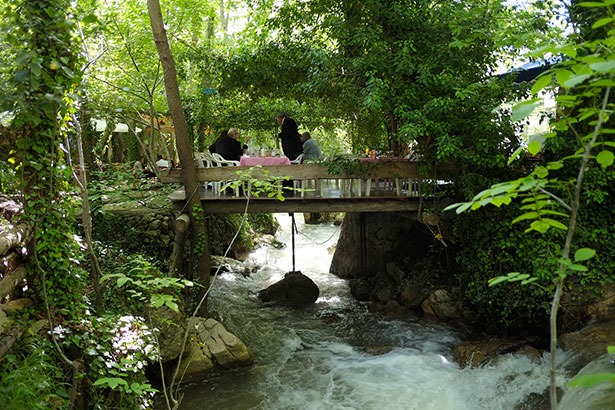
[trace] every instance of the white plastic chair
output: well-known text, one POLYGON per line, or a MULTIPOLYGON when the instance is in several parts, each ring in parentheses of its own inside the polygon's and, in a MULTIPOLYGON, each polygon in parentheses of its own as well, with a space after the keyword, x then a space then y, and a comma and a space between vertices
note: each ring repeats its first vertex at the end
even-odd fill
POLYGON ((239 161, 233 160, 228 160, 222 157, 220 154, 216 153, 211 153, 211 155, 216 166, 238 166, 240 165, 239 161))
MULTIPOLYGON (((299 187, 302 189, 301 196, 303 197, 305 193, 306 184, 306 180, 293 180, 293 189, 298 189, 299 187)), ((302 153, 293 160, 290 160, 291 164, 291 165, 296 164, 301 164, 303 161, 304 154, 302 153)))
POLYGON ((213 166, 213 160, 209 151, 205 151, 207 152, 196 152, 195 155, 195 159, 198 168, 202 168, 211 167, 213 166))
MULTIPOLYGON (((195 161, 197 168, 206 168, 214 166, 212 156, 209 150, 202 152, 195 152, 195 161)), ((205 189, 206 188, 211 185, 214 194, 219 195, 220 187, 220 181, 211 181, 208 183, 204 184, 205 189)))
POLYGON ((298 156, 298 157, 293 160, 290 161, 292 165, 293 164, 301 164, 303 161, 304 154, 303 153, 298 156))
MULTIPOLYGON (((219 167, 224 166, 239 166, 241 162, 233 160, 228 160, 222 157, 220 154, 216 153, 211 153, 212 159, 214 164, 219 167)), ((239 186, 235 187, 234 192, 235 196, 239 196, 239 186)), ((218 195, 221 195, 220 189, 218 189, 218 195)), ((221 183, 223 182, 225 181, 221 181, 221 183)))

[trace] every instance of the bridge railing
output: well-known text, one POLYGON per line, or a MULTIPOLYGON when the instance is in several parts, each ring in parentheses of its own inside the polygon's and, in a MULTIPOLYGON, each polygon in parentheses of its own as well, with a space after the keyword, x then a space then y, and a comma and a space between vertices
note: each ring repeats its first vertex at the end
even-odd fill
MULTIPOLYGON (((339 185, 339 196, 366 196, 387 194, 393 196, 419 196, 422 180, 419 174, 419 162, 386 160, 375 162, 359 162, 353 166, 351 170, 340 170, 336 172, 331 171, 326 165, 318 163, 248 167, 236 166, 197 168, 196 173, 197 181, 202 183, 239 180, 239 173, 249 172, 251 178, 265 180, 269 180, 277 178, 287 178, 295 182, 295 186, 300 187, 312 186, 315 191, 312 195, 319 195, 324 196, 321 187, 328 181, 332 181, 339 185)), ((181 183, 181 169, 171 169, 160 176, 161 181, 167 183, 181 183)))

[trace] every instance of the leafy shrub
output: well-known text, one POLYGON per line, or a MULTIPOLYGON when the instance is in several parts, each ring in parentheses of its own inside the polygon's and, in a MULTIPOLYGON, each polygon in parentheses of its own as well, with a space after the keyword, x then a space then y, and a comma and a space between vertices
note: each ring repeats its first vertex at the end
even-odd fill
POLYGON ((490 325, 489 331, 500 333, 532 331, 542 328, 548 319, 551 295, 548 283, 545 287, 513 285, 502 287, 489 287, 489 279, 512 272, 531 273, 540 278, 550 277, 549 268, 555 269, 555 256, 559 254, 557 244, 536 235, 526 234, 517 226, 511 225, 505 214, 518 215, 517 206, 512 205, 501 209, 483 209, 477 212, 458 216, 455 228, 457 245, 460 249, 456 257, 461 271, 456 276, 465 292, 465 297, 477 315, 477 320, 490 325), (504 221, 497 224, 493 221, 504 221))
POLYGON ((0 395, 2 408, 16 410, 45 410, 66 408, 68 403, 68 396, 67 389, 70 381, 65 378, 68 372, 60 367, 61 360, 54 354, 55 350, 49 341, 36 335, 28 339, 26 343, 22 343, 16 353, 7 355, 0 365, 0 395))
POLYGON ((0 161, 0 192, 7 194, 13 194, 19 192, 19 182, 14 170, 12 168, 8 163, 4 161, 0 161))
POLYGON ((79 322, 56 326, 52 331, 61 346, 67 351, 75 351, 83 352, 86 366, 85 375, 86 401, 92 408, 121 409, 151 408, 154 391, 145 375, 146 366, 157 360, 158 352, 156 340, 152 329, 147 326, 143 318, 130 315, 110 315, 102 317, 94 317, 83 319, 79 322))

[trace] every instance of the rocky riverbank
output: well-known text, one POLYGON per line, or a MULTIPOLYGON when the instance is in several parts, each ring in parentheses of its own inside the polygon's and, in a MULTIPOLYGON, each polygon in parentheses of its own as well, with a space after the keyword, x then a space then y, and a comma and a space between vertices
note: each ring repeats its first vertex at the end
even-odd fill
MULTIPOLYGON (((396 317, 420 316, 448 323, 459 328, 465 339, 455 350, 455 360, 461 366, 484 366, 498 359, 501 355, 511 353, 527 355, 531 359, 536 360, 548 350, 548 332, 538 335, 524 334, 518 337, 489 334, 475 316, 471 308, 464 303, 463 295, 452 276, 452 257, 439 233, 438 221, 427 221, 415 214, 346 214, 331 266, 331 272, 348 280, 352 294, 359 300, 369 302, 372 310, 396 317)), ((589 369, 604 368, 601 363, 615 360, 614 355, 606 356, 607 346, 615 344, 615 283, 603 288, 602 295, 585 307, 582 316, 590 319, 558 337, 561 350, 574 352, 574 358, 564 365, 574 375, 587 365, 589 369)), ((528 398, 526 409, 545 409, 549 407, 548 394, 540 397, 528 398)), ((605 395, 615 402, 615 387, 603 390, 605 395)), ((587 408, 605 409, 608 407, 591 407, 591 401, 586 399, 587 408)), ((593 399, 599 402, 605 398, 601 395, 593 399)), ((573 390, 567 389, 565 394, 574 394, 573 390)))

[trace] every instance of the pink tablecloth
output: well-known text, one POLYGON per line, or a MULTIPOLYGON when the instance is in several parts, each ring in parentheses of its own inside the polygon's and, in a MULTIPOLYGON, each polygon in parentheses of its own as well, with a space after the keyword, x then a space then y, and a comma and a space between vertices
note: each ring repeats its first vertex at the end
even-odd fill
POLYGON ((240 159, 240 166, 250 166, 261 165, 265 166, 272 165, 291 165, 290 160, 286 157, 254 157, 242 156, 240 159))

